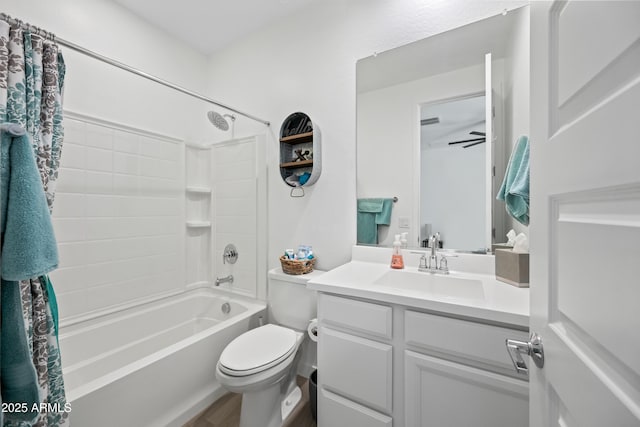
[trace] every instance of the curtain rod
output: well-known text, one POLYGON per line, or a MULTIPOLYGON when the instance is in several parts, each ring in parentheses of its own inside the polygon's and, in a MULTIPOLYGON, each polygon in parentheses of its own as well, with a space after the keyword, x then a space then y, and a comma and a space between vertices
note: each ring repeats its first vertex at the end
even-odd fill
POLYGON ((20 27, 82 54, 129 72, 182 93, 241 115, 248 118, 262 123, 270 127, 270 122, 223 104, 203 95, 180 86, 142 71, 123 63, 90 50, 69 41, 60 38, 51 33, 40 28, 11 17, 3 13, 0 13, 0 19, 5 21, 11 25, 20 27))

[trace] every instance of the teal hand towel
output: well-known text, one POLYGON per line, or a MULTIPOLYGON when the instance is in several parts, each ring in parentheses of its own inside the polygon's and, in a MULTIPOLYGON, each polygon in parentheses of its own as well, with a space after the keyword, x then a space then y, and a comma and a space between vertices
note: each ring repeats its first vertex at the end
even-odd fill
POLYGON ((391 216, 393 205, 393 200, 389 198, 383 200, 383 206, 381 212, 376 214, 376 224, 381 225, 390 225, 391 221, 391 216))
POLYGON ((521 136, 517 142, 507 167, 502 185, 497 195, 497 199, 505 201, 506 211, 515 219, 524 225, 529 225, 529 200, 530 178, 529 143, 529 138, 526 136, 521 136))
POLYGON ((364 244, 378 244, 378 225, 390 225, 391 214, 393 203, 393 199, 373 198, 371 199, 358 199, 357 204, 357 243, 364 244))
POLYGON ((0 185, 1 217, 0 230, 3 234, 2 255, 0 262, 0 276, 7 281, 18 281, 46 274, 58 266, 58 253, 53 228, 45 195, 29 138, 19 126, 5 124, 1 126, 0 169, 1 187, 0 185))
POLYGON ((23 317, 19 283, 1 280, 0 290, 1 318, 0 351, 0 372, 1 392, 3 403, 26 404, 26 411, 13 411, 5 413, 6 420, 25 421, 31 421, 38 415, 38 411, 30 411, 34 406, 40 403, 37 378, 27 340, 27 336, 23 317))

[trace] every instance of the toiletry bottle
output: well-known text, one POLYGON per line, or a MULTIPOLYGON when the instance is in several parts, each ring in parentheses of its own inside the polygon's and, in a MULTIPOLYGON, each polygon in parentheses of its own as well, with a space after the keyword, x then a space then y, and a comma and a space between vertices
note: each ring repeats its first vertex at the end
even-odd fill
POLYGON ((401 235, 397 234, 393 243, 393 253, 391 263, 391 268, 398 269, 404 269, 404 263, 401 251, 401 245, 400 236, 401 235))
POLYGON ((403 248, 407 248, 408 246, 407 236, 408 234, 407 232, 403 232, 402 234, 401 232, 401 239, 400 237, 401 247, 403 248))

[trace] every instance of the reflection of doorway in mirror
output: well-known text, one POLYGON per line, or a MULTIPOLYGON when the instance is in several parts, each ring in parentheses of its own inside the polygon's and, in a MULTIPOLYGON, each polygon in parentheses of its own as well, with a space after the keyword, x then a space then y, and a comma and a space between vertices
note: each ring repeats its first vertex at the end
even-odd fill
POLYGON ((458 248, 481 249, 486 247, 487 202, 486 197, 486 132, 485 95, 483 93, 422 105, 420 111, 420 232, 421 240, 426 240, 430 234, 440 233, 444 248, 458 248))

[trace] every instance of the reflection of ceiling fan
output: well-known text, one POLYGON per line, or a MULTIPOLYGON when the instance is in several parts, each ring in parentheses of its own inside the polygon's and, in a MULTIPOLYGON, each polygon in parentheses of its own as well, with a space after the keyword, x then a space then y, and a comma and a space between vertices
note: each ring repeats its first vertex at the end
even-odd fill
POLYGON ((464 148, 468 148, 476 145, 481 144, 486 142, 486 132, 472 131, 469 135, 481 136, 480 138, 476 138, 470 139, 451 142, 448 143, 448 145, 453 145, 467 143, 467 145, 463 145, 462 147, 464 148))

